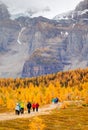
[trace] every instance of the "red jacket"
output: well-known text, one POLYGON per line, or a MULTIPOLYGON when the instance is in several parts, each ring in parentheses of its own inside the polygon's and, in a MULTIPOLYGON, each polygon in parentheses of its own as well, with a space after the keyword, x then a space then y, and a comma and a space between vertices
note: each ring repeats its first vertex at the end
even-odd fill
POLYGON ((38 102, 37 104, 36 102, 35 107, 38 108, 39 106, 38 102))
POLYGON ((34 104, 32 104, 32 108, 35 108, 37 106, 34 104))

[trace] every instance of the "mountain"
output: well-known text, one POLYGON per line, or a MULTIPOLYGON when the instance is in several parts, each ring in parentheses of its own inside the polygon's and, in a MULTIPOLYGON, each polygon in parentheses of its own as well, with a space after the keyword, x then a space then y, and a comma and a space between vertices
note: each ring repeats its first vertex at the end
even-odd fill
POLYGON ((17 8, 9 8, 10 16, 12 20, 16 19, 20 17, 29 17, 30 18, 42 16, 45 17, 50 17, 51 16, 51 12, 49 11, 51 11, 49 7, 47 6, 45 7, 44 7, 41 9, 35 8, 37 7, 27 8, 26 10, 17 8))
MULTIPOLYGON (((0 77, 30 77, 53 73, 60 71, 64 71, 66 70, 80 68, 84 68, 88 66, 88 0, 85 0, 78 4, 75 10, 74 10, 67 13, 55 16, 54 19, 50 20, 41 16, 37 17, 31 18, 27 16, 23 16, 19 17, 14 20, 11 20, 6 5, 5 8, 4 14, 0 15, 3 17, 6 16, 5 19, 0 20, 0 73, 0 77)), ((3 8, 0 8, 0 13, 2 9, 3 8)), ((2 7, 1 3, 0 7, 2 7)))
POLYGON ((88 0, 85 0, 81 2, 76 6, 75 10, 70 11, 66 13, 60 14, 54 17, 54 20, 60 21, 61 20, 65 20, 70 21, 68 20, 76 21, 81 20, 88 21, 88 0))
MULTIPOLYGON (((79 4, 76 8, 75 10, 65 14, 64 18, 62 20, 61 18, 55 21, 49 22, 51 21, 46 21, 46 24, 43 23, 45 22, 39 23, 38 21, 38 24, 41 30, 37 29, 40 31, 37 33, 37 37, 35 37, 36 35, 36 31, 33 39, 34 41, 32 42, 34 46, 38 45, 40 43, 41 46, 43 42, 43 47, 39 46, 41 47, 37 49, 33 52, 28 61, 25 62, 22 75, 23 77, 28 76, 36 76, 44 74, 52 73, 65 70, 79 68, 84 68, 88 66, 88 56, 87 52, 88 48, 88 16, 87 12, 88 6, 86 6, 84 9, 84 5, 87 5, 86 2, 85 0, 81 5, 79 4), (82 9, 80 10, 81 7, 79 6, 82 6, 83 10, 82 9), (42 42, 41 40, 40 38, 42 38, 42 42)), ((64 15, 60 15, 61 17, 64 15)))
POLYGON ((0 21, 9 19, 10 15, 7 9, 7 6, 0 2, 0 21))

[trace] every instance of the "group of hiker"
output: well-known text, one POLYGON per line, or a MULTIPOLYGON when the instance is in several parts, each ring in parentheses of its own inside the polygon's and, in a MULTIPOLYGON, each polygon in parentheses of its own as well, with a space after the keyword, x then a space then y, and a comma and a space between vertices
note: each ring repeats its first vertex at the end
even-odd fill
MULTIPOLYGON (((32 112, 31 111, 31 107, 34 113, 34 111, 38 112, 39 105, 40 104, 36 103, 31 104, 29 101, 26 106, 27 108, 28 113, 32 112)), ((15 109, 16 116, 17 115, 21 114, 19 113, 23 114, 24 112, 24 103, 22 102, 18 103, 17 102, 15 109)))
MULTIPOLYGON (((31 107, 34 113, 34 111, 38 112, 39 104, 37 103, 32 103, 31 105, 31 102, 28 102, 26 105, 26 107, 29 114, 31 111, 31 107)), ((22 115, 24 112, 24 103, 23 102, 18 102, 20 103, 17 103, 15 108, 15 112, 18 116, 21 112, 22 115)), ((58 103, 59 102, 59 98, 57 97, 54 98, 53 97, 51 102, 54 104, 58 103)))

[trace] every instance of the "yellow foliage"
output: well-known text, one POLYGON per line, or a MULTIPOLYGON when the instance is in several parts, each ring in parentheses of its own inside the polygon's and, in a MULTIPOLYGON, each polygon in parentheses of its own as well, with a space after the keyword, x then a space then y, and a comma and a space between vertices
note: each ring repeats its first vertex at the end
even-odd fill
POLYGON ((63 102, 61 106, 60 107, 61 109, 65 109, 71 104, 69 102, 63 102))
POLYGON ((29 126, 29 130, 44 130, 45 126, 44 122, 43 124, 43 119, 42 119, 38 117, 34 117, 32 121, 29 126))
POLYGON ((3 105, 3 100, 4 99, 0 98, 0 105, 3 105))
POLYGON ((7 100, 7 104, 6 104, 8 109, 12 109, 15 108, 15 104, 13 99, 9 99, 7 100))
POLYGON ((84 101, 87 105, 88 103, 88 96, 87 96, 84 101))
MULTIPOLYGON (((5 78, 0 79, 0 105, 6 104, 7 108, 11 109, 15 107, 16 102, 21 101, 22 101, 26 104, 29 100, 32 104, 32 102, 38 102, 40 106, 44 104, 52 103, 51 102, 52 98, 58 97, 61 102, 68 100, 84 100, 88 105, 88 69, 83 70, 79 69, 74 71, 60 72, 56 74, 52 74, 45 76, 41 76, 33 78, 20 78, 12 79, 14 78, 3 79, 5 78)), ((61 107, 65 108, 69 105, 65 104, 62 104, 64 105, 61 107)))

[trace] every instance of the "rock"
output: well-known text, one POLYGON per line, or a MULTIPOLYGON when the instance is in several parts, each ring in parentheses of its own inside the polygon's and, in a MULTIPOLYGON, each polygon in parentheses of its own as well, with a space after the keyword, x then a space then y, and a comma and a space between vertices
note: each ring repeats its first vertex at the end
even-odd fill
POLYGON ((85 0, 77 6, 75 10, 65 14, 64 15, 63 19, 59 19, 55 20, 55 19, 50 20, 46 18, 42 17, 31 18, 27 17, 20 17, 14 20, 11 20, 7 9, 6 6, 0 6, 0 19, 1 17, 0 24, 0 77, 32 77, 46 74, 55 73, 59 71, 63 71, 73 69, 80 68, 84 68, 88 66, 88 14, 87 12, 88 8, 87 3, 86 5, 87 0, 85 0))

